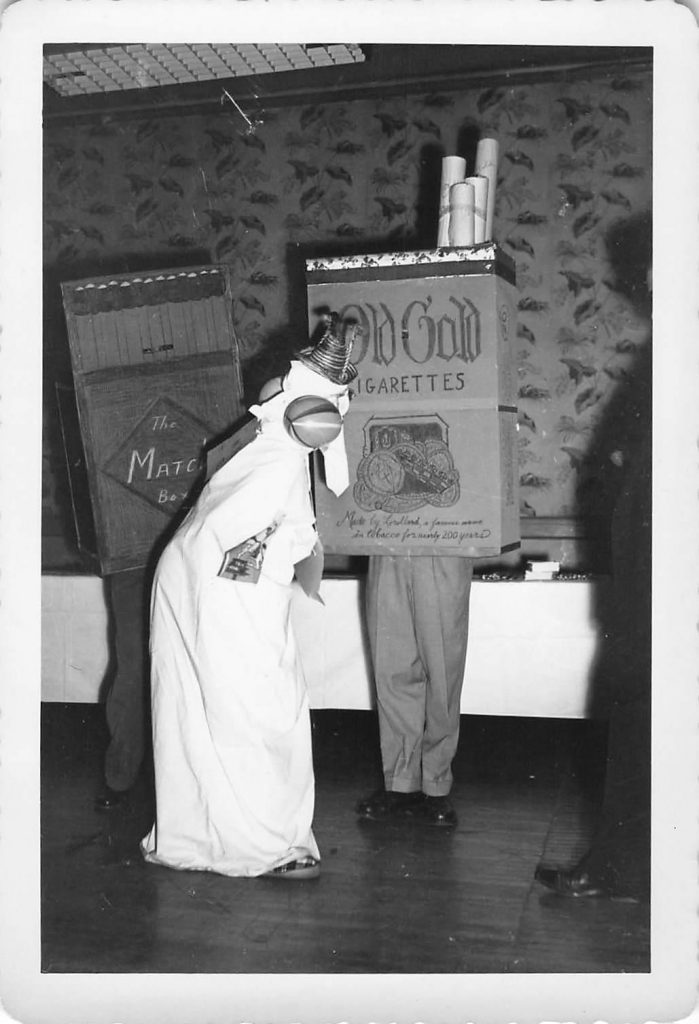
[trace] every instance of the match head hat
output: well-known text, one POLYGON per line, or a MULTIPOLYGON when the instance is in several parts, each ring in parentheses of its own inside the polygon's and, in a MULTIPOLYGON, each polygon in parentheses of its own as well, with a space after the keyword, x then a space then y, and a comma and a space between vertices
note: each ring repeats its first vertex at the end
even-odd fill
POLYGON ((333 383, 339 385, 348 385, 357 375, 357 369, 349 360, 357 327, 350 327, 345 330, 341 337, 337 329, 338 317, 336 313, 324 315, 325 329, 318 343, 304 349, 297 353, 296 358, 317 373, 325 377, 333 383))

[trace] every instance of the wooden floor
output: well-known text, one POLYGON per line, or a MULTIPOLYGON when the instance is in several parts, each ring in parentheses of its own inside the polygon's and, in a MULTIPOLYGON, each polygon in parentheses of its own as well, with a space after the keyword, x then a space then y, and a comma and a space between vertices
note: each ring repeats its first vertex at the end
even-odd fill
POLYGON ((129 805, 107 815, 93 811, 106 736, 100 706, 47 704, 42 707, 42 968, 43 972, 102 973, 475 973, 648 972, 650 963, 648 906, 639 903, 565 900, 548 893, 532 881, 539 859, 572 863, 585 848, 593 819, 603 755, 602 731, 592 723, 529 719, 463 717, 453 796, 460 820, 456 831, 358 822, 353 805, 376 786, 378 740, 372 712, 325 711, 313 713, 317 792, 315 830, 323 858, 321 879, 303 883, 227 878, 209 873, 178 872, 144 863, 137 843, 151 825, 152 801, 149 783, 142 779, 129 805))

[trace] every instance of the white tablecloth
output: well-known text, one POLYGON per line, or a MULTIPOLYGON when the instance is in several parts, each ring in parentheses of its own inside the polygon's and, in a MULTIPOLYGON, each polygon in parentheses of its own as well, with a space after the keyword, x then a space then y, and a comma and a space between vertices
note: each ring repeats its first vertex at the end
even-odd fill
MULTIPOLYGON (((594 618, 594 584, 588 581, 477 581, 473 582, 469 644, 462 703, 462 713, 494 715, 577 718, 586 716, 590 675, 597 647, 597 628, 594 618)), ((313 708, 367 709, 373 707, 373 687, 363 623, 361 581, 354 579, 325 579, 321 589, 325 606, 309 601, 300 591, 294 599, 294 624, 305 669, 313 708)), ((41 691, 43 701, 94 702, 100 699, 108 664, 107 615, 102 583, 98 577, 47 575, 42 578, 42 668, 41 691)))

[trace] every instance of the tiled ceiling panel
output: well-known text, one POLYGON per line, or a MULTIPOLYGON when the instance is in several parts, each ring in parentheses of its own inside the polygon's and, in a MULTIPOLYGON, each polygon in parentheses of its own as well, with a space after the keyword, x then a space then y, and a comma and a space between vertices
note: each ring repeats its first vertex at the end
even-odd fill
POLYGON ((166 86, 170 86, 305 69, 320 68, 363 62, 365 58, 362 48, 354 44, 245 44, 214 43, 210 44, 128 44, 113 46, 67 49, 58 53, 47 52, 44 57, 44 82, 60 96, 78 96, 166 86))

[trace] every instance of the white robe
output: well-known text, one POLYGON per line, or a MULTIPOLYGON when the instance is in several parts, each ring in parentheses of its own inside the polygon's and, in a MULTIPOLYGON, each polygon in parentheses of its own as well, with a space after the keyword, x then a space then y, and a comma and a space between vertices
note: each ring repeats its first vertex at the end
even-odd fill
POLYGON ((147 861, 179 869, 208 870, 232 876, 256 876, 302 856, 320 857, 311 827, 314 807, 314 782, 307 692, 289 619, 294 564, 310 553, 317 538, 310 496, 307 452, 287 436, 281 424, 272 423, 213 476, 161 558, 154 579, 151 620, 152 704, 157 821, 140 845, 147 861), (217 576, 226 551, 269 526, 276 519, 281 523, 269 539, 259 582, 241 582, 217 576))

